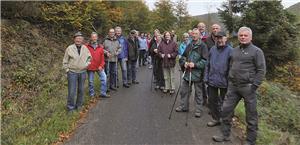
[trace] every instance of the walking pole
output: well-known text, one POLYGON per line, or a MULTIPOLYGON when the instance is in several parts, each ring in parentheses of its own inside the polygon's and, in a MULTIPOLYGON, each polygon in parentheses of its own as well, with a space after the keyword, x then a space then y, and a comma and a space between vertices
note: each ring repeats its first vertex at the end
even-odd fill
MULTIPOLYGON (((188 96, 188 100, 189 102, 191 90, 191 68, 189 68, 189 85, 188 96)), ((188 119, 189 111, 188 111, 186 115, 186 121, 185 126, 188 126, 188 119)), ((188 105, 188 110, 189 110, 189 106, 188 105)), ((189 104, 190 103, 188 103, 188 104, 189 104)))
POLYGON ((186 72, 186 71, 185 69, 181 77, 180 78, 180 84, 176 93, 175 99, 172 106, 169 116, 169 119, 170 121, 174 108, 178 95, 181 88, 182 83, 181 80, 181 78, 182 80, 186 72))

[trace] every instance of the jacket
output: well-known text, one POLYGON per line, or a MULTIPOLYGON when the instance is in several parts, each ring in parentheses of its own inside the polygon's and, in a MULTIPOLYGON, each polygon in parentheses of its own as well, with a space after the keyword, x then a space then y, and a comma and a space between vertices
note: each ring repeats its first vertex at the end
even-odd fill
POLYGON ((134 38, 134 40, 133 40, 130 38, 128 38, 128 60, 137 60, 138 58, 138 52, 139 44, 138 39, 134 38))
POLYGON ((189 43, 189 40, 186 44, 186 42, 182 42, 179 47, 178 51, 178 55, 180 55, 181 56, 184 52, 186 48, 189 43))
POLYGON ((119 60, 120 59, 128 58, 128 42, 126 38, 122 35, 121 36, 117 38, 119 42, 119 43, 121 46, 121 50, 119 55, 118 56, 119 60))
POLYGON ((186 69, 186 72, 184 76, 184 80, 189 81, 189 75, 191 70, 191 81, 194 82, 199 82, 203 81, 203 77, 202 72, 203 74, 206 63, 208 52, 207 47, 200 39, 196 41, 198 42, 193 42, 192 40, 191 44, 190 42, 186 49, 179 61, 181 68, 184 68, 185 63, 188 62, 193 62, 195 65, 195 67, 191 69, 186 69))
POLYGON ((217 46, 215 44, 210 50, 208 58, 206 67, 205 68, 204 82, 206 82, 209 84, 208 85, 220 88, 227 88, 228 86, 228 77, 229 65, 231 53, 233 49, 231 46, 227 45, 224 46, 224 48, 217 48, 217 46))
POLYGON ((89 45, 86 45, 89 50, 92 57, 90 65, 88 66, 88 70, 93 71, 99 70, 99 68, 102 68, 103 69, 105 64, 104 57, 104 51, 102 46, 101 45, 97 45, 97 46, 94 50, 94 48, 91 44, 87 44, 89 45))
POLYGON ((163 59, 163 65, 162 65, 164 68, 168 68, 175 67, 176 61, 176 57, 178 53, 177 49, 177 45, 174 41, 170 40, 169 41, 168 43, 166 40, 162 40, 162 41, 158 47, 158 51, 159 57, 163 59), (171 56, 169 59, 167 56, 169 53, 171 56), (166 56, 162 57, 162 55, 163 54, 166 56))
POLYGON ((104 48, 104 53, 107 57, 107 53, 110 53, 112 56, 110 58, 106 57, 106 60, 112 62, 116 62, 117 56, 119 53, 120 55, 121 49, 120 44, 118 40, 114 37, 114 38, 105 37, 107 38, 105 39, 103 44, 104 48))
POLYGON ((245 85, 252 84, 258 87, 262 82, 264 78, 266 73, 266 69, 265 58, 262 50, 251 43, 247 45, 241 45, 234 49, 233 49, 231 57, 229 75, 229 83, 233 84, 234 85, 245 85))
POLYGON ((63 69, 67 70, 66 71, 66 72, 71 71, 71 72, 80 73, 85 72, 92 58, 90 53, 87 47, 84 45, 81 46, 80 55, 78 53, 77 48, 75 44, 69 45, 66 49, 63 60, 63 69))

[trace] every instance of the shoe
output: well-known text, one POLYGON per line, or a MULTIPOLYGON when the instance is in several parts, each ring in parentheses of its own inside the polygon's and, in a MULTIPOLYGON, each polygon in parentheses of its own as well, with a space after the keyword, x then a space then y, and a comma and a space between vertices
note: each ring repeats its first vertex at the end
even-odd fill
POLYGON ((223 136, 213 136, 212 138, 215 142, 219 142, 230 141, 230 138, 222 135, 223 136))
POLYGON ((184 110, 182 106, 178 106, 175 110, 177 112, 188 112, 190 110, 184 110))
POLYGON ((132 84, 139 84, 139 82, 137 81, 132 81, 132 84))
POLYGON ((199 112, 196 112, 195 115, 196 118, 199 118, 203 115, 199 112))
POLYGON ((208 128, 209 127, 212 127, 217 126, 221 124, 219 121, 213 120, 207 123, 208 128))
POLYGON ((127 83, 128 86, 132 85, 132 83, 128 82, 130 83, 127 83))
POLYGON ((168 91, 169 90, 165 89, 164 88, 163 93, 167 93, 168 91))
POLYGON ((110 90, 117 91, 117 89, 113 87, 110 87, 110 90))
POLYGON ((170 90, 170 94, 174 94, 176 92, 174 90, 170 90))
POLYGON ((162 86, 161 85, 160 90, 164 90, 164 87, 162 86))
POLYGON ((103 94, 98 97, 105 98, 111 98, 109 94, 103 94))
POLYGON ((131 87, 127 84, 123 84, 123 87, 127 88, 131 87))
POLYGON ((152 69, 154 67, 151 65, 150 64, 149 69, 152 69))
POLYGON ((95 97, 95 94, 91 94, 90 97, 93 98, 95 97))

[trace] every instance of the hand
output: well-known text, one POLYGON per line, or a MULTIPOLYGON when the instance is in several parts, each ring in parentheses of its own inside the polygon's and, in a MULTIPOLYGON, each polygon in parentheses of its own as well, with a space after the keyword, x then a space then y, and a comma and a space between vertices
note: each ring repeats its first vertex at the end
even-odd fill
POLYGON ((153 52, 158 53, 158 50, 156 49, 153 50, 155 51, 153 52))
POLYGON ((195 66, 193 62, 190 62, 189 65, 190 68, 194 68, 195 66))
POLYGON ((164 58, 165 54, 161 54, 161 57, 164 58))
POLYGON ((169 54, 166 55, 168 56, 166 57, 171 58, 171 55, 169 54))
POLYGON ((111 55, 108 51, 107 55, 110 59, 111 55))
POLYGON ((122 60, 127 61, 128 61, 128 58, 125 58, 122 60))
POLYGON ((187 62, 185 62, 184 67, 187 68, 189 67, 189 63, 187 62))
POLYGON ((103 69, 100 65, 98 69, 100 70, 98 71, 100 71, 104 70, 103 69))

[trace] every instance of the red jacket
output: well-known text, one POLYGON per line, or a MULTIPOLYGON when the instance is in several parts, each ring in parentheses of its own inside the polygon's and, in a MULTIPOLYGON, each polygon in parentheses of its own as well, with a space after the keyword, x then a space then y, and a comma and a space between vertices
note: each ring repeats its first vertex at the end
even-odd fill
POLYGON ((104 68, 105 63, 104 58, 104 53, 103 46, 99 45, 94 49, 91 44, 87 44, 89 45, 86 45, 90 52, 92 57, 91 64, 88 66, 88 70, 94 71, 99 70, 100 66, 103 70, 104 68))

